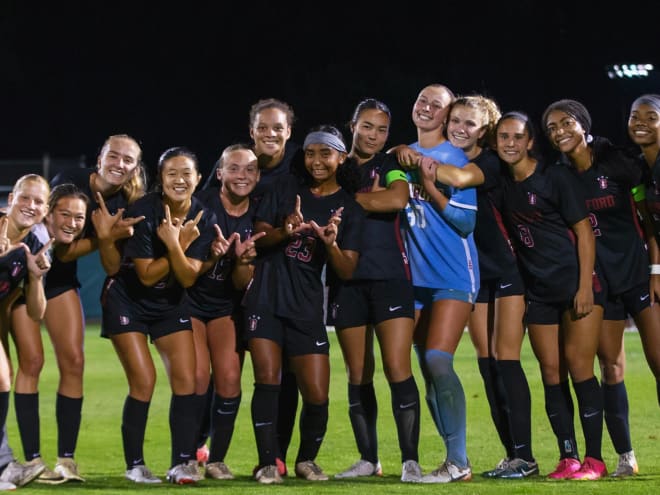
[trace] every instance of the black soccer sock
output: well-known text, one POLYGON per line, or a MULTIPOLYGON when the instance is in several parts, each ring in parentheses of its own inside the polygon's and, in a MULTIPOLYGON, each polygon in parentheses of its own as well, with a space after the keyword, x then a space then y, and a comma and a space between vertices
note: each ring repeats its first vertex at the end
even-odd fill
POLYGON ((574 430, 572 407, 572 402, 568 405, 564 391, 564 385, 568 386, 568 382, 564 382, 556 385, 550 385, 544 384, 546 414, 556 437, 560 454, 560 458, 579 458, 574 430))
POLYGON ((316 457, 320 448, 327 429, 328 417, 328 402, 318 405, 304 402, 301 412, 300 425, 300 447, 296 459, 296 463, 309 460, 313 461, 316 457))
POLYGON ((199 417, 199 423, 198 434, 196 442, 196 447, 199 448, 203 446, 211 435, 211 415, 212 403, 214 395, 214 387, 211 379, 206 392, 201 395, 196 395, 196 399, 199 417))
POLYGON ((9 402, 9 390, 4 392, 0 392, 0 426, 0 443, 1 445, 2 440, 5 433, 4 428, 8 412, 9 402))
POLYGON ((274 385, 255 383, 251 406, 251 414, 256 443, 258 452, 259 466, 273 465, 277 464, 275 460, 279 453, 277 442, 276 430, 278 411, 278 401, 280 389, 280 385, 274 385))
POLYGON ((402 463, 408 460, 418 461, 418 449, 420 429, 420 401, 419 392, 414 377, 412 376, 402 382, 394 383, 390 383, 392 408, 397 430, 402 463))
POLYGON ((594 377, 579 383, 573 383, 578 403, 581 423, 585 440, 585 455, 602 461, 602 440, 603 418, 603 402, 602 393, 597 379, 594 377))
POLYGON ((73 458, 77 444, 77 440, 80 429, 83 398, 73 398, 67 397, 58 393, 56 399, 56 418, 58 430, 58 457, 65 458, 73 458))
POLYGON ((623 381, 619 383, 611 385, 602 383, 604 417, 611 440, 616 452, 622 454, 632 450, 629 420, 629 405, 626 387, 623 381))
POLYGON ((238 413, 241 400, 241 395, 232 398, 228 398, 215 394, 213 402, 211 444, 209 458, 209 462, 214 462, 223 461, 228 450, 234 430, 235 421, 238 413))
POLYGON ((513 456, 529 461, 533 461, 531 423, 531 398, 529 386, 523 369, 519 360, 497 360, 497 366, 506 395, 506 399, 510 430, 513 443, 513 456))
POLYGON ((121 429, 125 461, 128 470, 135 466, 145 464, 143 452, 143 447, 150 401, 142 402, 127 395, 123 408, 121 429))
POLYGON ((497 366, 497 361, 491 357, 478 358, 478 367, 483 381, 492 419, 500 440, 506 451, 507 457, 511 458, 515 457, 515 453, 510 426, 505 394, 501 378, 497 366))
POLYGON ((41 456, 40 451, 40 427, 39 404, 39 393, 26 394, 14 392, 15 413, 22 443, 25 459, 28 461, 41 456))
POLYGON ((183 395, 178 395, 172 394, 170 404, 170 409, 169 420, 171 436, 171 467, 190 461, 195 459, 196 443, 198 427, 198 417, 195 405, 196 403, 195 394, 183 395))
POLYGON ((375 464, 378 460, 377 419, 377 403, 373 383, 359 385, 355 385, 348 383, 348 390, 349 417, 357 447, 360 454, 361 458, 375 464))
POLYGON ((278 457, 285 462, 288 450, 293 433, 296 419, 299 399, 299 393, 295 374, 290 371, 283 370, 281 380, 278 404, 277 427, 278 457))

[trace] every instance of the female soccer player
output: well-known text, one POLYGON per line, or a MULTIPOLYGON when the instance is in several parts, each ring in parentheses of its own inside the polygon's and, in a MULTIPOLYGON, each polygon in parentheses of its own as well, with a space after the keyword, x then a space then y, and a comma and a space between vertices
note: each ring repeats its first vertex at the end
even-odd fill
MULTIPOLYGON (((561 163, 569 168, 579 180, 584 192, 590 220, 596 240, 596 254, 605 282, 606 295, 603 326, 598 352, 601 370, 605 421, 619 459, 617 470, 611 474, 616 477, 637 474, 638 468, 630 437, 627 394, 624 382, 625 358, 623 335, 627 316, 632 315, 644 343, 660 344, 660 316, 651 305, 649 289, 649 258, 638 221, 631 190, 642 181, 643 170, 634 156, 601 137, 590 136, 591 116, 583 104, 574 100, 559 100, 549 105, 543 115, 543 122, 552 133, 549 137, 552 146, 561 153, 561 163)), ((660 349, 645 347, 646 356, 656 359, 650 361, 655 370, 660 368, 660 349)))
POLYGON ((600 281, 595 272, 595 242, 583 196, 576 179, 563 167, 547 166, 530 155, 533 144, 533 128, 527 116, 517 111, 503 115, 496 129, 498 155, 506 164, 509 172, 505 177, 503 188, 504 207, 503 214, 516 246, 526 290, 527 311, 526 318, 531 345, 539 362, 545 393, 546 412, 556 437, 560 453, 560 461, 555 470, 547 476, 551 479, 598 479, 607 472, 601 456, 603 405, 599 384, 594 375, 594 363, 602 323, 603 305, 600 281), (573 422, 573 405, 568 380, 569 373, 577 399, 586 447, 584 460, 580 464, 573 422))
POLYGON ((362 234, 362 249, 357 268, 350 281, 337 280, 330 271, 329 323, 335 326, 348 374, 349 415, 354 435, 361 458, 345 471, 337 474, 336 478, 382 475, 378 454, 376 421, 377 415, 376 395, 373 383, 374 367, 373 341, 375 332, 380 344, 384 370, 392 393, 392 409, 396 423, 403 466, 401 480, 405 482, 419 481, 421 472, 418 462, 419 420, 419 393, 412 372, 410 357, 412 344, 414 309, 414 300, 409 270, 399 229, 399 212, 405 207, 408 197, 407 179, 393 155, 386 154, 381 151, 388 137, 391 115, 388 106, 369 97, 358 104, 349 124, 354 139, 347 160, 342 166, 355 168, 360 178, 359 189, 354 197, 367 213, 362 234))
MULTIPOLYGON (((252 276, 251 254, 255 254, 254 244, 264 233, 252 235, 256 204, 249 198, 259 180, 259 170, 256 156, 249 146, 236 144, 224 149, 218 162, 217 173, 221 186, 207 188, 195 196, 216 216, 216 239, 212 246, 212 256, 202 265, 202 273, 195 284, 187 290, 187 299, 191 308, 193 333, 195 341, 197 397, 204 397, 212 368, 214 388, 213 406, 211 410, 211 448, 205 468, 207 477, 215 479, 233 479, 233 475, 224 461, 232 436, 241 400, 241 374, 244 358, 243 321, 240 302, 244 290, 252 276)), ((202 407, 206 406, 206 401, 200 401, 202 407)))
MULTIPOLYGON (((122 421, 122 434, 127 478, 138 483, 155 483, 161 481, 146 468, 143 453, 143 446, 148 410, 155 386, 156 372, 148 345, 148 338, 153 342, 163 359, 172 392, 170 407, 171 467, 166 475, 169 482, 180 484, 193 483, 199 480, 195 455, 195 440, 197 421, 194 396, 195 386, 195 354, 190 309, 185 303, 184 290, 194 284, 208 255, 213 237, 215 217, 192 195, 200 180, 196 156, 186 148, 176 147, 163 151, 158 163, 157 190, 141 198, 130 207, 129 214, 145 219, 136 225, 134 235, 127 240, 123 250, 121 267, 106 280, 102 298, 103 309, 102 336, 111 339, 127 378, 129 390, 124 406, 122 421)), ((115 253, 104 244, 100 252, 107 266, 116 264, 115 253)), ((106 232, 98 236, 106 239, 106 232)))
POLYGON ((323 318, 323 286, 321 275, 324 264, 328 262, 338 277, 349 279, 357 265, 363 212, 350 194, 341 187, 338 176, 347 154, 340 132, 332 126, 324 126, 308 134, 304 143, 306 177, 287 176, 261 200, 254 229, 267 234, 258 243, 258 247, 276 248, 270 256, 258 260, 253 281, 247 289, 245 301, 246 335, 254 369, 255 387, 252 403, 252 417, 259 458, 255 479, 266 484, 283 482, 275 463, 278 450, 276 433, 278 398, 283 359, 287 359, 290 368, 295 374, 304 403, 300 418, 301 440, 295 467, 296 475, 308 480, 320 481, 329 479, 315 462, 327 427, 329 375, 329 342, 323 318))
MULTIPOLYGON (((54 252, 53 265, 46 279, 46 295, 49 302, 45 315, 45 324, 53 345, 60 375, 56 404, 56 418, 58 430, 57 462, 54 471, 46 468, 40 477, 39 482, 57 484, 68 481, 83 481, 74 458, 82 413, 84 356, 84 316, 79 291, 81 285, 77 275, 77 258, 93 251, 97 245, 91 222, 86 221, 82 237, 67 243, 60 242, 54 252)), ((113 212, 126 206, 142 194, 144 185, 140 147, 134 139, 126 135, 115 135, 107 138, 98 156, 96 169, 71 169, 51 179, 51 187, 67 183, 76 185, 90 200, 86 215, 90 214, 97 206, 96 195, 101 194, 113 212)), ((38 383, 44 360, 44 355, 39 324, 29 319, 20 308, 12 314, 13 326, 22 330, 13 334, 17 349, 19 365, 15 384, 15 408, 26 460, 33 464, 44 464, 40 450, 39 401, 38 383)), ((122 219, 118 221, 114 233, 117 238, 129 236, 135 219, 122 219)))
POLYGON ((446 458, 437 469, 420 479, 425 483, 445 483, 472 479, 472 473, 466 450, 466 413, 464 392, 459 378, 453 369, 453 358, 474 303, 479 284, 476 248, 472 234, 475 224, 477 206, 475 188, 457 189, 437 181, 438 163, 447 163, 461 168, 469 164, 465 154, 446 139, 444 132, 450 105, 456 97, 445 85, 433 84, 421 89, 413 106, 412 119, 417 129, 417 141, 409 146, 397 147, 396 153, 400 163, 417 164, 417 168, 409 171, 410 197, 403 219, 407 251, 411 266, 415 298, 415 347, 426 384, 429 409, 446 448, 446 458))

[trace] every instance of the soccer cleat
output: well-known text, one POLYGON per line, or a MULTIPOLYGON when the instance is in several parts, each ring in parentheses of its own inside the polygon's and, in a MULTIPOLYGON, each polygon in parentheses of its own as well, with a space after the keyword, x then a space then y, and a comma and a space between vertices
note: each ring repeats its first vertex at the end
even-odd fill
POLYGON ((529 461, 519 458, 509 460, 507 468, 502 471, 495 477, 501 479, 520 479, 539 474, 539 468, 537 463, 533 461, 529 461))
POLYGON ((547 479, 556 480, 567 479, 574 473, 580 469, 581 465, 579 460, 574 458, 562 458, 559 462, 555 470, 547 475, 547 479))
POLYGON ((617 467, 615 471, 610 475, 613 477, 623 477, 632 476, 638 474, 638 466, 634 452, 635 451, 630 451, 619 455, 617 467))
POLYGON ((355 463, 343 472, 337 473, 334 477, 337 479, 341 479, 362 477, 371 476, 383 476, 382 468, 380 463, 378 460, 375 464, 363 459, 361 459, 355 463))
POLYGON ((173 467, 167 472, 166 477, 167 481, 174 484, 191 484, 200 480, 200 476, 197 467, 197 460, 191 460, 193 461, 184 462, 173 467))
POLYGON ((0 476, 0 482, 8 483, 17 487, 21 487, 26 485, 36 479, 44 470, 46 466, 42 463, 30 462, 23 464, 16 461, 11 461, 5 468, 0 476))
POLYGON ((208 461, 210 452, 208 446, 204 444, 196 450, 196 459, 200 466, 205 465, 208 461))
POLYGON ((486 478, 496 478, 502 472, 508 468, 508 464, 511 460, 507 457, 500 460, 497 465, 493 469, 483 472, 482 476, 486 478))
POLYGON ((12 483, 3 481, 0 481, 0 491, 13 491, 17 489, 17 486, 12 483))
POLYGON ((72 481, 83 482, 86 480, 79 475, 77 465, 73 459, 74 458, 59 458, 59 456, 56 464, 53 471, 57 474, 61 476, 67 481, 72 481))
POLYGON ((402 468, 401 481, 406 482, 415 483, 420 481, 422 477, 422 472, 418 462, 414 460, 408 460, 403 463, 402 468))
POLYGON ((160 483, 163 481, 156 476, 144 465, 137 465, 132 468, 126 471, 125 478, 136 483, 140 483, 151 484, 160 483))
POLYGON ((469 462, 467 466, 462 468, 458 466, 451 461, 445 460, 437 469, 426 475, 421 478, 421 483, 446 483, 471 480, 472 476, 472 471, 469 462))
POLYGON ((258 469, 254 475, 255 479, 260 483, 265 484, 279 484, 283 483, 282 478, 279 473, 276 465, 268 465, 262 467, 258 469))
POLYGON ((299 478, 305 479, 309 481, 327 481, 329 478, 322 470, 314 461, 309 460, 296 463, 295 470, 296 476, 299 478))
POLYGON ((571 480, 596 480, 607 475, 607 469, 604 462, 595 458, 587 456, 581 466, 580 469, 567 478, 571 480))
POLYGON ((234 479, 234 476, 224 462, 217 461, 219 462, 206 462, 205 474, 206 478, 221 480, 229 480, 234 479))

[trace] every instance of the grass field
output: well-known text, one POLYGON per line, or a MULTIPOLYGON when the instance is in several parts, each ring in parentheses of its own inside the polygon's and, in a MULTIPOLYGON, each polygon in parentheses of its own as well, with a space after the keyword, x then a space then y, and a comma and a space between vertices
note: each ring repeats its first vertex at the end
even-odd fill
MULTIPOLYGON (((472 481, 441 486, 401 484, 399 480, 401 466, 395 428, 390 409, 389 389, 379 367, 376 382, 380 407, 379 424, 380 457, 386 476, 355 481, 331 480, 321 484, 288 477, 283 485, 268 487, 256 483, 250 476, 257 458, 250 418, 250 403, 253 383, 251 365, 248 356, 243 377, 243 398, 235 432, 226 462, 237 476, 236 480, 225 482, 205 480, 193 486, 151 485, 136 485, 123 478, 124 467, 120 433, 121 412, 127 389, 123 372, 109 341, 99 338, 99 325, 89 324, 86 337, 86 363, 83 417, 76 457, 81 473, 88 480, 84 483, 53 486, 33 484, 21 489, 21 493, 69 492, 103 494, 156 492, 163 494, 183 492, 246 494, 270 492, 334 494, 368 490, 370 494, 403 493, 489 494, 508 495, 527 493, 552 494, 580 492, 584 495, 635 494, 657 493, 660 488, 660 411, 657 403, 654 380, 648 368, 636 333, 625 334, 628 363, 626 379, 631 407, 631 426, 634 446, 640 466, 640 476, 626 480, 607 479, 595 482, 550 482, 541 477, 518 481, 496 481, 483 479, 477 474, 494 466, 502 456, 503 452, 490 418, 472 346, 466 334, 456 355, 456 368, 465 388, 468 417, 468 452, 475 475, 472 481)), ((331 475, 347 467, 358 458, 347 414, 346 380, 338 344, 332 332, 331 341, 332 378, 330 396, 330 415, 328 431, 317 461, 331 475)), ((156 474, 163 475, 168 467, 170 452, 168 422, 169 388, 159 358, 154 354, 159 370, 159 381, 151 407, 145 449, 146 462, 156 474)), ((534 452, 543 474, 552 470, 557 460, 557 447, 544 411, 542 387, 536 362, 526 341, 523 362, 532 389, 534 452)), ((54 402, 57 384, 57 370, 48 338, 45 332, 46 364, 40 388, 42 454, 51 468, 56 456, 54 402)), ((444 459, 444 447, 423 403, 420 451, 420 463, 427 473, 444 459)), ((12 404, 8 420, 9 438, 17 456, 23 460, 12 404)), ((609 468, 614 469, 617 458, 606 431, 603 438, 603 455, 609 468)), ((414 366, 420 392, 425 393, 419 369, 414 366)), ((289 463, 293 462, 298 439, 294 437, 289 463)), ((580 449, 584 449, 578 421, 578 442, 580 449)))

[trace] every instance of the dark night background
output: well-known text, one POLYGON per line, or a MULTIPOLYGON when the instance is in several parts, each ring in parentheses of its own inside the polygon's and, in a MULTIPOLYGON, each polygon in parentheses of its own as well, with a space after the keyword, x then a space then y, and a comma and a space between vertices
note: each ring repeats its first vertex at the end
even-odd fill
POLYGON ((600 2, 493 1, 482 5, 476 2, 395 2, 389 7, 380 2, 193 2, 131 2, 115 1, 37 2, 0 0, 0 160, 39 159, 45 152, 56 158, 84 157, 90 166, 107 134, 126 132, 141 141, 147 165, 153 168, 160 153, 169 146, 184 145, 197 152, 204 175, 226 145, 247 139, 249 105, 263 97, 276 97, 291 103, 297 115, 293 139, 300 142, 309 127, 323 122, 343 126, 357 102, 368 95, 385 101, 394 113, 389 145, 416 139, 409 112, 419 90, 430 82, 443 82, 459 94, 479 92, 494 98, 503 110, 525 110, 538 121, 545 106, 557 98, 571 97, 583 101, 594 118, 593 132, 622 143, 629 104, 641 92, 660 92, 660 27, 658 2, 625 1, 610 9, 600 2), (605 65, 628 62, 655 64, 653 76, 644 80, 608 80, 605 65))

